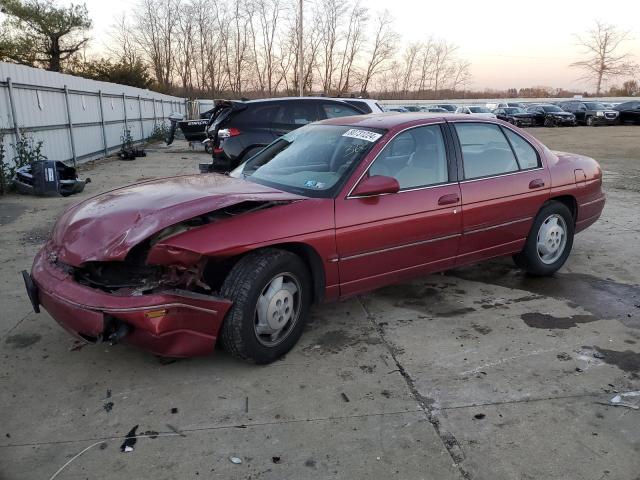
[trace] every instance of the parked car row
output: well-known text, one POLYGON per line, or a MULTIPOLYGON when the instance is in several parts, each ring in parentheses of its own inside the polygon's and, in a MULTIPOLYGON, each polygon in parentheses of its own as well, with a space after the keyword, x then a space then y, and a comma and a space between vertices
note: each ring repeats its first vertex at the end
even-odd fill
POLYGON ((521 127, 536 126, 565 126, 584 125, 588 126, 626 124, 640 124, 640 100, 621 103, 612 103, 576 99, 549 103, 495 102, 479 105, 430 104, 420 106, 388 106, 385 111, 408 112, 458 113, 488 118, 498 118, 521 127))
MULTIPOLYGON (((421 112, 445 115, 453 113, 493 119, 497 118, 519 127, 543 126, 548 127, 561 126, 613 124, 624 122, 640 123, 640 101, 626 103, 610 107, 599 102, 576 100, 566 101, 555 104, 508 102, 480 105, 456 105, 448 103, 429 104, 420 106, 394 106, 384 109, 376 100, 356 98, 292 97, 242 101, 218 100, 214 108, 203 113, 199 119, 183 120, 181 116, 173 117, 172 132, 179 127, 188 141, 204 143, 206 149, 213 157, 213 162, 200 165, 202 171, 231 171, 276 139, 304 125, 321 120, 356 115, 389 112, 421 112)), ((173 139, 172 133, 167 141, 169 145, 173 139)))

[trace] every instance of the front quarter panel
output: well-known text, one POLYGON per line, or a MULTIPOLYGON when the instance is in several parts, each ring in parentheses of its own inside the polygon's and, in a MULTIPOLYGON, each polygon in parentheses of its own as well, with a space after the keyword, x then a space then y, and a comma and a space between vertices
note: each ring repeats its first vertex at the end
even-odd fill
POLYGON ((208 224, 168 238, 153 246, 150 257, 162 250, 167 251, 174 249, 196 253, 202 256, 222 259, 241 255, 257 249, 287 243, 303 244, 313 248, 321 259, 325 272, 325 282, 327 289, 338 284, 338 276, 337 265, 334 260, 336 256, 334 211, 334 199, 308 198, 250 213, 242 214, 208 224))

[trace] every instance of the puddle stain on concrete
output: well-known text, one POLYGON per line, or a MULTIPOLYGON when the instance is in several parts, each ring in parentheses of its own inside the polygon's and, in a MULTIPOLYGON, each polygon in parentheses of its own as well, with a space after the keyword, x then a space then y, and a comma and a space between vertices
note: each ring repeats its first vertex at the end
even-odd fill
POLYGON ((415 283, 391 285, 380 289, 375 292, 377 296, 390 302, 394 307, 405 308, 424 313, 434 317, 442 317, 446 318, 460 316, 477 311, 472 307, 461 307, 454 295, 461 295, 458 290, 452 291, 446 291, 450 287, 455 287, 457 284, 444 282, 437 284, 423 284, 415 283))
POLYGON ((27 206, 17 203, 3 202, 0 211, 0 225, 6 225, 11 223, 18 219, 26 210, 27 206))
POLYGON ((640 303, 640 285, 623 284, 607 278, 599 278, 591 275, 575 273, 557 273, 550 277, 534 277, 526 274, 505 258, 447 272, 448 275, 471 281, 475 281, 507 288, 523 290, 532 294, 566 300, 570 306, 583 308, 595 317, 602 319, 618 319, 627 326, 634 328, 640 328, 640 317, 637 313, 638 309, 635 305, 640 303))
POLYGON ((592 315, 577 315, 565 317, 557 317, 550 314, 534 312, 529 312, 521 315, 522 320, 530 327, 544 329, 566 329, 576 327, 580 323, 587 323, 599 320, 598 318, 592 315))
POLYGON ((303 348, 304 351, 318 351, 321 353, 337 353, 349 347, 359 346, 363 344, 368 345, 373 345, 381 343, 380 339, 376 337, 366 335, 358 336, 341 329, 336 329, 324 333, 309 345, 303 348))
POLYGON ((629 350, 622 351, 618 351, 600 348, 594 345, 594 349, 602 355, 602 357, 598 357, 605 363, 616 366, 622 370, 629 373, 636 373, 640 372, 640 353, 629 350))
POLYGON ((6 338, 5 343, 13 348, 27 348, 33 345, 41 340, 41 335, 37 334, 16 334, 6 338))

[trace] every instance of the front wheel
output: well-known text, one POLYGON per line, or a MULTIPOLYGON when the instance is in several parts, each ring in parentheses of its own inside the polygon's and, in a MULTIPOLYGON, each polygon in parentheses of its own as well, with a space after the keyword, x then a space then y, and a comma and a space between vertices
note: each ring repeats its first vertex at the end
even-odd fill
POLYGON ((514 260, 519 267, 534 275, 545 276, 551 275, 561 268, 568 258, 573 244, 574 230, 574 220, 571 212, 564 204, 552 200, 541 209, 535 219, 522 251, 514 256, 514 260))
POLYGON ((311 283, 309 271, 303 261, 291 252, 275 249, 265 249, 248 254, 239 260, 227 276, 221 288, 222 296, 234 301, 221 329, 220 340, 223 348, 236 357, 257 364, 264 364, 272 362, 284 355, 296 344, 302 333, 306 322, 311 302, 311 283))
POLYGON ((594 121, 592 116, 588 116, 586 119, 586 126, 590 126, 588 127, 594 126, 594 121))

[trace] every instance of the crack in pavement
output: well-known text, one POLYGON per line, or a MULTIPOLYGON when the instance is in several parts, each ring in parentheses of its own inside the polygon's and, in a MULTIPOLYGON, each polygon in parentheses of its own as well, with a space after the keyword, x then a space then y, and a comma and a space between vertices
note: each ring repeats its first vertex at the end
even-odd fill
MULTIPOLYGON (((414 410, 403 410, 399 411, 349 415, 287 420, 282 420, 270 422, 261 422, 245 423, 230 425, 223 425, 204 427, 180 428, 179 431, 183 433, 193 433, 231 429, 241 429, 268 426, 293 424, 309 422, 310 423, 363 418, 400 415, 424 412, 422 408, 414 410)), ((68 444, 83 442, 114 440, 123 438, 123 434, 115 436, 94 437, 69 440, 49 441, 0 445, 0 449, 8 448, 51 445, 68 444)), ((169 431, 159 432, 159 434, 168 433, 172 433, 169 431)))
POLYGON ((547 401, 570 399, 576 399, 590 397, 609 396, 613 395, 611 393, 601 392, 587 392, 587 393, 568 395, 521 399, 479 403, 457 405, 446 407, 439 407, 439 410, 446 410, 444 411, 488 406, 509 405, 523 403, 531 403, 547 401))
POLYGON ((17 328, 32 312, 33 314, 33 310, 30 310, 12 326, 7 330, 0 335, 0 341, 5 340, 5 338, 9 336, 9 334, 17 328))
POLYGON ((413 379, 397 357, 397 348, 392 345, 385 337, 383 329, 374 320, 374 318, 360 297, 356 297, 363 310, 367 318, 377 332, 396 365, 398 371, 404 379, 410 392, 420 407, 420 409, 425 415, 449 454, 455 466, 464 480, 469 480, 472 478, 470 474, 461 464, 464 458, 464 454, 460 445, 453 434, 442 430, 437 414, 437 410, 431 407, 432 401, 421 394, 418 390, 413 379))

